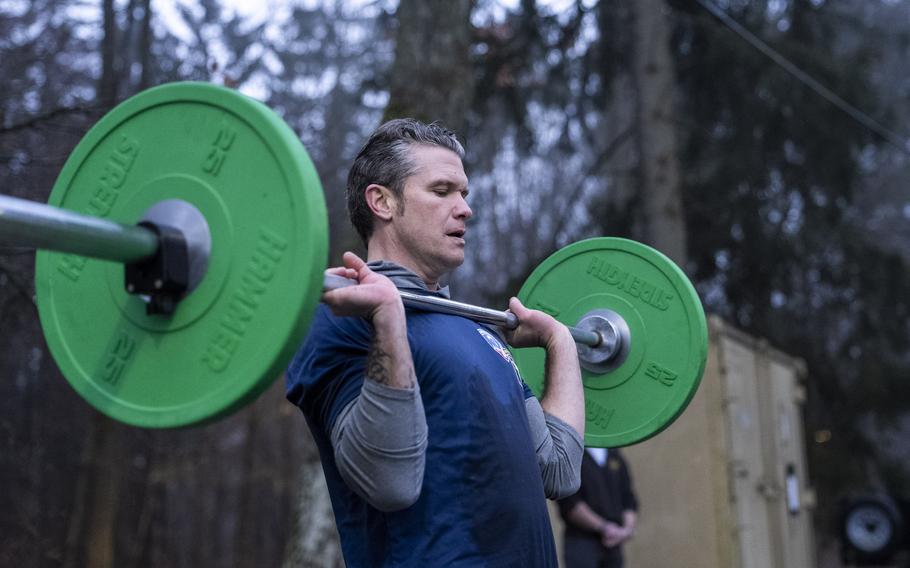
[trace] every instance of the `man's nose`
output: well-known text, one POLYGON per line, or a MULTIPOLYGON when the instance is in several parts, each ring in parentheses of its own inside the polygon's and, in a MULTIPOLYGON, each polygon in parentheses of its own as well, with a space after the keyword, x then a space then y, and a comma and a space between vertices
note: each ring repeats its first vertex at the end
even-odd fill
POLYGON ((473 214, 472 210, 463 196, 459 196, 457 204, 454 211, 454 217, 466 220, 470 218, 473 214))

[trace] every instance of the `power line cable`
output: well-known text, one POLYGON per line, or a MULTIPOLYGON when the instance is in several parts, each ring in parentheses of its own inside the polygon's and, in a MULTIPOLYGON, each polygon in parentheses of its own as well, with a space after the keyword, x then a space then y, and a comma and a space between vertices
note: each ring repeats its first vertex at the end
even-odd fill
POLYGON ((801 69, 733 19, 714 3, 708 0, 696 0, 696 2, 713 15, 734 32, 793 76, 832 104, 900 150, 910 155, 910 141, 883 126, 868 115, 849 103, 801 69))

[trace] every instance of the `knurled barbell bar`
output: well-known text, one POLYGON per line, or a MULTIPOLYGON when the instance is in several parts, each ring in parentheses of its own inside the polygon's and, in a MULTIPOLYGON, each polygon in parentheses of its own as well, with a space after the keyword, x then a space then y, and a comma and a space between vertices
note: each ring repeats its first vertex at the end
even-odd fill
MULTIPOLYGON (((267 107, 234 91, 201 83, 176 83, 145 91, 114 108, 84 137, 66 163, 46 205, 0 195, 0 242, 37 247, 36 292, 40 318, 51 351, 68 381, 92 405, 115 419, 143 427, 177 427, 221 417, 252 400, 278 376, 302 339, 322 290, 354 284, 345 278, 326 274, 327 226, 321 185, 307 153, 289 127, 267 107)), ((528 306, 549 313, 568 326, 578 345, 585 389, 586 444, 613 447, 641 441, 668 426, 685 408, 698 386, 706 361, 707 335, 704 314, 694 288, 679 268, 658 251, 625 239, 599 238, 574 243, 554 253, 533 272, 517 296, 528 306)), ((514 314, 401 291, 406 307, 452 314, 511 329, 518 323, 514 314)), ((513 354, 524 378, 538 396, 543 388, 544 352, 540 349, 516 349, 513 354)))

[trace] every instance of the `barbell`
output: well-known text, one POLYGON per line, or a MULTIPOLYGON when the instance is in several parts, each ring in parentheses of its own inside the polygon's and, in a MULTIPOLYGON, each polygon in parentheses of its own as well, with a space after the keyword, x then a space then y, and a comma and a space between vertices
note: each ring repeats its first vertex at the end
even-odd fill
MULTIPOLYGON (((305 335, 322 290, 353 284, 340 277, 324 274, 327 258, 327 217, 320 181, 308 154, 293 131, 270 108, 233 90, 202 83, 174 83, 147 90, 120 104, 102 118, 76 146, 57 179, 47 205, 0 195, 0 242, 36 247, 36 299, 42 328, 51 353, 69 383, 91 405, 116 420, 141 427, 162 428, 185 426, 221 418, 252 401, 280 375, 305 335)), ((517 295, 527 306, 547 312, 569 327, 577 343, 585 391, 586 445, 607 447, 626 446, 659 433, 681 414, 699 386, 707 355, 707 326, 698 295, 680 268, 660 252, 631 240, 601 237, 577 242, 557 251, 534 270, 517 295)), ((406 308, 442 312, 508 328, 518 325, 514 314, 402 291, 406 308)), ((523 377, 538 397, 543 389, 544 349, 514 349, 514 358, 523 377)))

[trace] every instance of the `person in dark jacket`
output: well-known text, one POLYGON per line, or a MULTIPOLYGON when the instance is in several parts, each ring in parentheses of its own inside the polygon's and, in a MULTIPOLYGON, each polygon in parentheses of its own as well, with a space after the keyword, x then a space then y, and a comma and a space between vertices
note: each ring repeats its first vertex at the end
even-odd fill
POLYGON ((621 568, 623 564, 622 544, 633 536, 637 520, 638 502, 634 490, 628 465, 618 449, 587 448, 583 457, 581 472, 581 487, 577 493, 559 502, 560 513, 565 522, 564 547, 565 568, 621 568))

